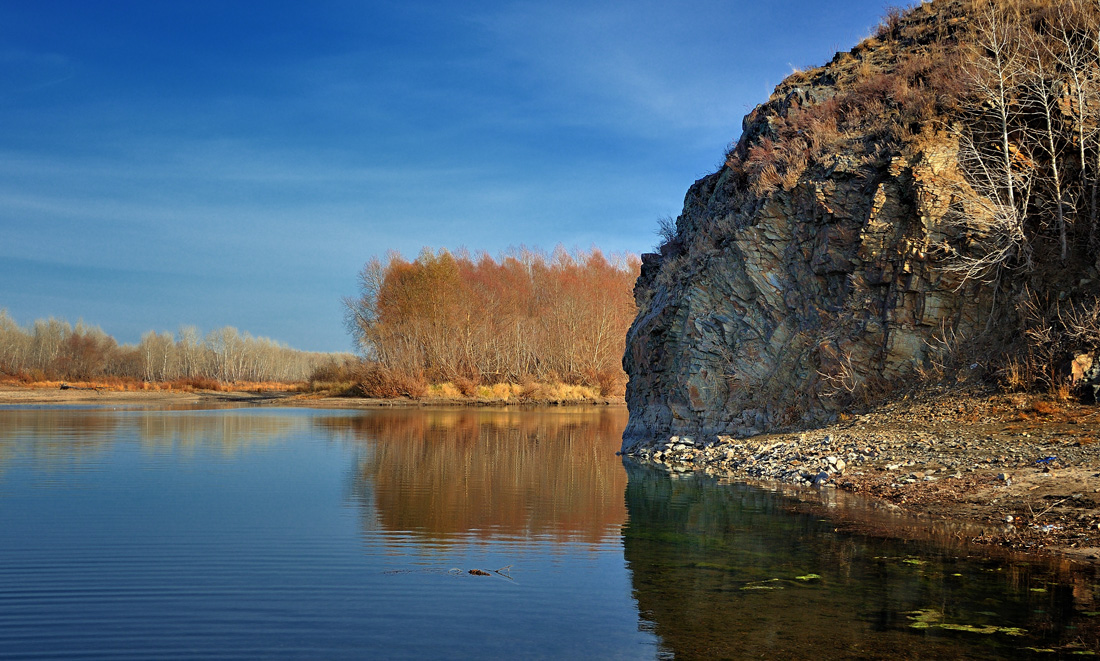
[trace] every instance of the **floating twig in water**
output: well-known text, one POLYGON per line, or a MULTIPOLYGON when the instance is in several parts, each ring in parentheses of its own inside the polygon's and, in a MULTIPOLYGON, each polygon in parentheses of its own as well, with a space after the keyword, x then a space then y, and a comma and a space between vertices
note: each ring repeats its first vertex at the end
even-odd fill
POLYGON ((383 571, 382 573, 391 575, 398 574, 426 573, 443 573, 458 577, 466 575, 483 576, 489 576, 496 575, 509 580, 514 580, 508 572, 512 566, 511 564, 496 570, 473 569, 465 570, 456 567, 446 570, 435 568, 399 569, 395 569, 383 571))
POLYGON ((480 569, 472 569, 468 570, 468 574, 479 576, 490 576, 494 574, 510 580, 514 580, 509 574, 508 572, 512 565, 508 565, 498 569, 489 571, 480 569))

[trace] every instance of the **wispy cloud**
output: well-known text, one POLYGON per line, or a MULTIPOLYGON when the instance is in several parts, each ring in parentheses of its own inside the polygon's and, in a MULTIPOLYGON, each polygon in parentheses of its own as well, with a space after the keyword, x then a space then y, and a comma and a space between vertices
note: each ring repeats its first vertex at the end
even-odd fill
POLYGON ((0 99, 10 100, 15 96, 41 90, 64 82, 74 77, 78 68, 74 62, 62 54, 46 52, 32 52, 20 50, 0 50, 0 91, 0 99))
POLYGON ((14 3, 0 7, 0 20, 10 38, 0 57, 0 260, 20 260, 37 278, 0 277, 0 306, 18 298, 23 309, 73 317, 99 309, 131 319, 156 318, 158 328, 189 315, 198 323, 214 318, 281 339, 325 337, 307 346, 345 348, 337 301, 354 287, 355 272, 366 259, 394 248, 412 257, 424 245, 499 252, 510 245, 572 246, 641 251, 653 246, 655 218, 678 212, 686 187, 718 162, 725 144, 736 137, 745 108, 763 100, 792 62, 822 61, 832 43, 845 43, 881 10, 881 1, 676 2, 603 0, 592 2, 327 2, 296 10, 295 5, 202 5, 162 2, 117 6, 58 0, 65 7, 14 3))

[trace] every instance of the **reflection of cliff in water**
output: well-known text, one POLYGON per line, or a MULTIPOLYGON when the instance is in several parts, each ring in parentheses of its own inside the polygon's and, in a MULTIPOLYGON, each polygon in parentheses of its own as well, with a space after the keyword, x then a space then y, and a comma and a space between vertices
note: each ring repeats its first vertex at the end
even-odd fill
POLYGON ((356 474, 358 495, 368 500, 380 526, 391 531, 406 531, 440 541, 468 534, 478 538, 545 535, 557 541, 574 540, 595 543, 617 536, 626 516, 622 498, 627 479, 616 453, 626 421, 626 409, 553 409, 531 410, 461 409, 373 411, 362 416, 319 418, 315 422, 334 431, 351 431, 355 438, 368 444, 356 474))
POLYGON ((301 416, 256 414, 246 411, 112 411, 100 409, 0 409, 0 469, 21 456, 38 465, 47 466, 62 463, 79 463, 107 451, 116 443, 138 441, 142 447, 151 451, 173 451, 185 454, 192 451, 213 449, 225 454, 234 454, 254 447, 267 445, 296 431, 308 429, 308 420, 301 416))
POLYGON ((1096 573, 1044 565, 964 558, 961 552, 935 548, 931 543, 893 542, 837 533, 831 523, 811 513, 799 513, 783 498, 767 491, 740 485, 719 485, 707 477, 677 476, 628 464, 627 506, 629 521, 624 530, 625 551, 643 624, 662 638, 662 650, 679 658, 951 658, 1000 658, 1022 654, 1025 647, 1049 648, 1076 643, 1089 650, 1100 643, 1100 618, 1082 614, 1100 610, 1100 593, 1096 573), (1027 630, 1024 636, 1007 633, 1013 626, 1027 630))

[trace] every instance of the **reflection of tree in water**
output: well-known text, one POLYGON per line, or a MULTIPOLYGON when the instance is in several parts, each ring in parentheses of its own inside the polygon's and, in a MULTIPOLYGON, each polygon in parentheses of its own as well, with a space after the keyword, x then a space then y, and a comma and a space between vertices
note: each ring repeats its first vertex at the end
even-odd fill
POLYGON ((151 448, 180 450, 195 449, 217 449, 228 456, 267 445, 309 428, 309 421, 307 417, 282 411, 269 415, 241 411, 229 412, 224 411, 215 413, 194 413, 138 417, 137 432, 142 445, 151 448))
POLYGON ((968 560, 957 550, 935 548, 931 543, 893 542, 836 533, 832 524, 812 514, 795 512, 781 496, 745 486, 716 484, 712 479, 690 476, 681 478, 628 464, 627 508, 629 520, 624 530, 624 547, 643 624, 661 637, 663 651, 678 658, 931 658, 1001 658, 1018 654, 1025 647, 1054 647, 1079 642, 1089 649, 1100 642, 1099 618, 1080 615, 1097 609, 1097 573, 1070 570, 1064 566, 968 560), (967 629, 1023 627, 1026 636, 978 632, 967 629))
POLYGON ((80 463, 107 451, 118 441, 137 441, 145 448, 160 451, 168 450, 186 453, 191 450, 216 449, 225 454, 234 454, 256 446, 263 446, 308 426, 306 417, 291 415, 257 415, 241 411, 169 411, 109 411, 93 409, 14 409, 0 411, 0 468, 21 456, 28 457, 35 465, 46 466, 80 463))
POLYGON ((392 531, 407 531, 441 541, 466 533, 481 537, 545 535, 556 541, 572 540, 597 543, 617 534, 625 518, 623 495, 627 480, 616 454, 627 418, 625 409, 577 409, 511 410, 476 409, 379 411, 355 417, 317 418, 316 423, 334 431, 352 431, 356 438, 369 444, 356 475, 358 492, 377 512, 378 524, 392 531))
POLYGON ((118 436, 119 420, 116 416, 82 410, 27 409, 0 411, 0 467, 6 466, 20 456, 28 456, 35 464, 48 465, 78 462, 106 451, 118 436))

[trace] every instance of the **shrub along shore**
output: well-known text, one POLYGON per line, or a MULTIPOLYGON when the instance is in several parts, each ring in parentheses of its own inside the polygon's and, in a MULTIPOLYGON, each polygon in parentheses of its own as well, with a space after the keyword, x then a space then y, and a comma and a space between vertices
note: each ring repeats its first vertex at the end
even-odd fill
POLYGON ((338 383, 314 381, 293 383, 240 381, 227 383, 195 379, 155 382, 119 378, 68 381, 48 380, 31 382, 12 378, 0 378, 0 405, 59 403, 142 403, 195 401, 253 403, 277 403, 285 405, 316 406, 330 408, 517 405, 625 405, 622 396, 604 395, 595 387, 557 383, 500 384, 476 386, 464 392, 452 383, 427 385, 417 397, 398 395, 380 396, 363 393, 356 382, 338 383))

